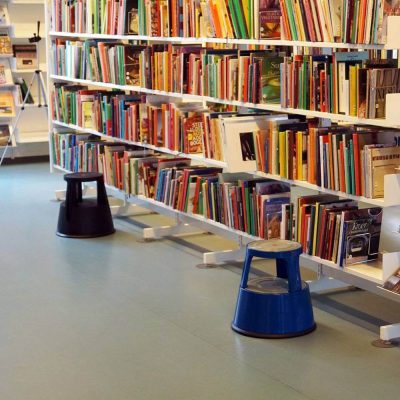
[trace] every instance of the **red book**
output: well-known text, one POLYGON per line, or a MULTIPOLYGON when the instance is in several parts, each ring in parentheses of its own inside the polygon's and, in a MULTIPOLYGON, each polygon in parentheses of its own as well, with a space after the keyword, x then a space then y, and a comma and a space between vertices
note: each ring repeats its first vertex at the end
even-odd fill
POLYGON ((353 133, 352 137, 353 139, 353 151, 354 159, 355 181, 355 191, 357 196, 361 196, 362 195, 361 190, 361 186, 360 165, 360 155, 359 142, 359 138, 357 133, 353 133))

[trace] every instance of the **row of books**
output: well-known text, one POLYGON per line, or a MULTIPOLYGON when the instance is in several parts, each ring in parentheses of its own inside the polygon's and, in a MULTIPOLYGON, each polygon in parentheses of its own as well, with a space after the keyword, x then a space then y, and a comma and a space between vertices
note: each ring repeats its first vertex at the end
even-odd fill
POLYGON ((104 173, 106 183, 133 195, 143 195, 174 209, 191 214, 198 214, 227 226, 265 239, 280 238, 296 240, 302 244, 304 252, 333 262, 340 266, 348 266, 352 264, 374 260, 378 257, 382 212, 380 207, 359 209, 353 200, 340 200, 334 195, 323 195, 301 196, 292 204, 290 186, 284 183, 240 173, 223 173, 221 168, 198 166, 190 166, 190 159, 165 157, 157 154, 150 155, 125 145, 111 144, 100 140, 72 134, 56 133, 53 135, 54 163, 75 170, 98 170, 104 173))
POLYGON ((76 0, 65 2, 58 0, 52 0, 52 28, 57 31, 88 33, 144 35, 158 37, 206 37, 249 39, 282 39, 310 41, 341 42, 345 43, 378 44, 386 42, 388 17, 394 15, 400 15, 400 1, 396 0, 223 0, 199 0, 195 1, 183 0, 76 0))
MULTIPOLYGON (((267 120, 260 130, 253 130, 252 134, 242 134, 242 154, 237 150, 239 158, 246 154, 246 161, 237 162, 229 160, 231 164, 238 166, 236 170, 249 171, 257 170, 292 180, 306 181, 321 187, 354 195, 372 198, 384 198, 384 175, 396 173, 400 163, 400 152, 398 131, 392 130, 380 130, 370 127, 362 127, 333 125, 329 127, 318 127, 315 120, 306 122, 297 117, 289 119, 284 115, 263 117, 267 120)), ((239 123, 235 126, 236 132, 246 132, 249 127, 239 123)), ((234 151, 233 146, 224 146, 226 162, 229 154, 234 151)))
POLYGON ((332 55, 304 56, 285 57, 284 61, 281 65, 281 103, 282 107, 288 107, 343 114, 363 118, 385 118, 386 93, 400 93, 400 71, 397 64, 397 59, 370 59, 367 51, 359 52, 339 52, 332 55))
POLYGON ((327 127, 320 127, 315 119, 306 121, 304 117, 281 114, 224 112, 204 109, 202 103, 163 103, 150 96, 128 95, 121 91, 109 91, 89 90, 86 86, 61 84, 56 84, 52 93, 52 116, 54 120, 93 130, 109 136, 137 143, 142 143, 188 154, 200 154, 205 158, 226 162, 229 171, 254 173, 258 171, 296 181, 305 181, 321 187, 354 195, 375 198, 384 198, 384 175, 396 173, 400 163, 400 138, 396 130, 385 130, 369 127, 334 125, 327 127))
POLYGON ((201 0, 194 1, 180 0, 76 0, 65 2, 58 0, 52 0, 52 28, 57 31, 80 33, 86 33, 142 35, 158 37, 210 37, 247 39, 280 38, 280 19, 281 15, 279 1, 273 0, 201 0))
MULTIPOLYGON (((85 86, 78 85, 56 84, 51 92, 52 108, 52 119, 63 123, 77 125, 83 128, 90 129, 109 136, 133 142, 139 142, 189 154, 201 154, 206 158, 217 160, 223 159, 219 117, 225 113, 205 109, 201 103, 163 103, 150 96, 148 98, 136 95, 127 95, 122 91, 108 91, 90 90, 85 86), (146 102, 146 100, 153 101, 153 103, 146 102)), ((228 115, 238 115, 233 112, 228 115)))
POLYGON ((255 103, 279 103, 280 95, 280 63, 284 60, 276 52, 206 49, 199 46, 165 45, 140 46, 90 41, 58 41, 53 44, 53 66, 56 73, 63 76, 117 84, 138 86, 156 90, 218 97, 223 99, 247 101, 255 103))
POLYGON ((156 90, 206 96, 230 101, 235 100, 253 103, 280 104, 285 107, 343 114, 363 118, 384 118, 386 111, 386 93, 400 93, 400 70, 395 59, 369 58, 369 51, 351 52, 338 52, 331 55, 303 56, 297 55, 289 57, 275 51, 239 50, 222 50, 206 49, 199 46, 165 45, 139 46, 114 43, 87 41, 57 41, 53 46, 53 57, 54 69, 57 74, 70 77, 123 85, 131 85, 156 90))
POLYGON ((59 32, 85 33, 102 34, 117 34, 121 35, 135 33, 131 31, 136 22, 136 35, 137 33, 137 0, 71 0, 73 1, 51 0, 51 17, 52 15, 51 25, 52 29, 59 32))
POLYGON ((400 1, 384 0, 280 0, 282 15, 282 29, 283 37, 290 40, 332 42, 366 44, 386 44, 387 30, 387 17, 400 14, 400 1))

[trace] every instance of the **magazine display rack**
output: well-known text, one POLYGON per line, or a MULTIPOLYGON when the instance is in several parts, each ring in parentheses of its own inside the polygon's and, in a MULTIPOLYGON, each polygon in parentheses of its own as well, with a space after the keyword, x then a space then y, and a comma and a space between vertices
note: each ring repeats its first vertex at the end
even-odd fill
MULTIPOLYGON (((174 218, 176 225, 143 229, 143 239, 158 239, 164 236, 202 231, 210 232, 233 240, 238 244, 236 249, 219 252, 210 252, 203 254, 203 263, 209 265, 244 258, 246 244, 258 238, 198 215, 178 211, 160 202, 141 196, 130 196, 122 191, 112 187, 107 187, 109 194, 124 201, 125 207, 130 204, 174 218)), ((301 115, 360 125, 370 125, 381 127, 400 128, 400 116, 399 112, 400 94, 391 94, 386 96, 386 119, 365 119, 352 116, 324 112, 285 108, 275 104, 256 104, 225 100, 211 97, 159 91, 136 86, 120 85, 61 76, 48 71, 49 90, 53 82, 67 82, 87 85, 96 88, 119 89, 163 97, 166 101, 176 99, 232 105, 242 107, 301 115)), ((371 45, 319 42, 309 42, 282 40, 231 39, 209 38, 155 37, 139 35, 114 35, 60 32, 50 31, 50 20, 51 6, 46 2, 47 56, 51 60, 50 42, 58 38, 73 38, 123 41, 134 40, 161 43, 199 44, 216 43, 244 45, 282 45, 295 47, 317 47, 331 49, 400 49, 400 17, 389 17, 387 45, 371 45)), ((303 254, 301 258, 301 265, 317 272, 319 280, 314 286, 314 290, 323 290, 340 287, 334 279, 372 292, 399 302, 400 296, 382 289, 383 282, 400 266, 400 252, 383 252, 381 260, 374 263, 358 264, 342 268, 335 263, 316 257, 303 254)), ((322 188, 304 181, 290 180, 274 175, 254 171, 254 174, 285 182, 298 187, 323 193, 329 193, 388 209, 400 206, 400 175, 393 174, 384 176, 385 198, 373 199, 322 188)), ((169 154, 190 158, 194 161, 207 165, 222 167, 227 171, 233 169, 229 156, 222 161, 207 159, 198 155, 188 155, 151 145, 114 138, 93 130, 52 120, 50 116, 49 123, 49 134, 58 129, 83 132, 123 143, 136 145, 169 154)), ((381 337, 384 341, 400 336, 400 324, 381 328, 381 337)), ((56 165, 52 165, 50 169, 70 172, 56 165)), ((51 161, 53 150, 50 145, 51 161)))

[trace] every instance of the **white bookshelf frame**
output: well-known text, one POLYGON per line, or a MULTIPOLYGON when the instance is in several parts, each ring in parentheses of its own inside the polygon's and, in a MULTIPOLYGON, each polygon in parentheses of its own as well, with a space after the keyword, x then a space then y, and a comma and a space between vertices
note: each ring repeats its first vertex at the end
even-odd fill
MULTIPOLYGON (((123 191, 107 186, 108 193, 127 202, 143 207, 155 212, 174 218, 177 223, 176 227, 167 227, 145 228, 143 234, 145 239, 159 238, 166 235, 190 232, 195 228, 228 238, 237 242, 238 249, 219 252, 203 253, 203 261, 206 265, 244 258, 246 244, 258 238, 198 215, 181 212, 154 200, 141 196, 127 196, 123 191)), ((123 35, 111 35, 59 32, 49 31, 49 3, 45 2, 47 54, 48 65, 50 65, 51 56, 49 43, 56 38, 97 39, 134 40, 139 41, 192 44, 220 43, 224 44, 305 47, 312 47, 336 49, 366 49, 395 50, 400 49, 400 17, 389 17, 388 40, 387 45, 376 45, 316 42, 306 42, 282 40, 245 40, 239 39, 158 37, 123 35)), ((209 102, 263 110, 301 115, 360 125, 370 125, 379 127, 400 129, 400 116, 398 112, 398 104, 400 104, 400 95, 393 95, 388 101, 388 111, 386 119, 363 119, 351 116, 306 110, 285 108, 277 104, 257 104, 226 100, 203 96, 161 91, 134 86, 120 85, 66 77, 50 73, 51 64, 48 75, 49 94, 52 82, 59 81, 84 84, 102 88, 117 89, 155 95, 173 99, 209 102)), ((301 265, 317 272, 319 278, 330 277, 398 302, 400 302, 400 296, 382 288, 387 274, 394 272, 395 262, 400 259, 400 252, 383 254, 381 261, 374 264, 368 263, 342 268, 329 261, 304 254, 301 257, 301 265)), ((371 199, 327 189, 302 181, 293 181, 274 175, 256 172, 256 174, 320 192, 336 194, 341 197, 353 199, 365 203, 383 207, 398 206, 400 202, 400 175, 390 175, 385 181, 385 187, 389 184, 391 196, 384 199, 371 199), (393 192, 393 181, 398 184, 393 192)), ((132 144, 174 155, 186 157, 187 155, 150 145, 114 138, 89 129, 84 129, 78 126, 54 121, 49 118, 49 139, 57 127, 88 133, 125 143, 132 144)), ((381 339, 388 340, 400 337, 400 323, 388 326, 381 327, 381 339)), ((222 162, 188 155, 191 159, 210 165, 227 166, 222 162)), ((56 170, 64 172, 71 172, 52 164, 54 158, 50 139, 50 149, 51 171, 56 170)))

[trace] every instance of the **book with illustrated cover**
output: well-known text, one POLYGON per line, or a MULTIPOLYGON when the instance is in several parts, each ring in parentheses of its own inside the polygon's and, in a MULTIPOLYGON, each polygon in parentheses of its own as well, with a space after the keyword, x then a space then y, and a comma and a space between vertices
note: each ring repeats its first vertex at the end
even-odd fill
POLYGON ((5 117, 14 117, 15 115, 15 107, 13 93, 10 91, 0 91, 0 116, 5 117))
POLYGON ((12 46, 11 40, 7 32, 0 32, 0 54, 7 55, 13 55, 12 46))
POLYGON ((394 274, 384 283, 383 288, 398 294, 400 294, 400 269, 398 269, 395 274, 394 274))
POLYGON ((202 153, 203 127, 203 119, 201 115, 194 115, 184 119, 184 129, 185 149, 185 153, 192 154, 198 153, 202 153))
POLYGON ((356 210, 344 211, 342 213, 341 237, 339 247, 340 256, 338 256, 339 265, 345 267, 353 264, 371 261, 378 259, 380 237, 382 218, 382 208, 378 207, 370 208, 356 210))
POLYGON ((6 146, 10 139, 10 129, 9 125, 0 125, 0 146, 6 146))
POLYGON ((138 35, 139 33, 139 23, 138 4, 138 0, 126 0, 126 7, 125 11, 126 15, 125 24, 125 33, 131 35, 138 35))
POLYGON ((0 85, 11 84, 13 84, 12 74, 11 72, 10 65, 8 61, 9 60, 0 60, 0 85))
POLYGON ((261 102, 271 104, 279 104, 281 98, 280 91, 281 87, 280 70, 280 65, 283 61, 283 57, 277 56, 268 56, 263 58, 262 62, 261 83, 261 102))
POLYGON ((259 39, 279 39, 281 34, 280 30, 280 26, 281 12, 280 7, 279 0, 259 0, 259 39))

